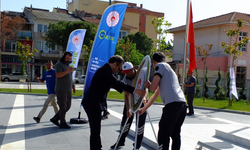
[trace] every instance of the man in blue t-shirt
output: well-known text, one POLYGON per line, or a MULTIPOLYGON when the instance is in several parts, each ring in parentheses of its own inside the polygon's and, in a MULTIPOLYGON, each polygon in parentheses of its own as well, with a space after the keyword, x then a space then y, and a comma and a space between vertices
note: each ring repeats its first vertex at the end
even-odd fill
POLYGON ((184 88, 186 88, 187 95, 187 99, 189 112, 186 114, 189 116, 193 116, 194 114, 193 105, 193 101, 195 93, 196 85, 196 78, 194 77, 192 72, 190 73, 188 73, 189 80, 188 78, 187 84, 184 84, 184 88))
POLYGON ((53 68, 53 64, 51 60, 47 60, 46 62, 46 66, 47 70, 44 74, 42 78, 43 79, 38 79, 40 78, 36 75, 35 74, 35 79, 37 79, 40 83, 44 83, 45 80, 46 82, 48 98, 46 100, 42 109, 39 113, 37 117, 33 117, 34 120, 38 123, 39 123, 42 117, 46 111, 50 103, 54 108, 55 113, 57 113, 59 109, 56 100, 56 94, 54 90, 55 88, 56 78, 55 74, 55 70, 53 68))

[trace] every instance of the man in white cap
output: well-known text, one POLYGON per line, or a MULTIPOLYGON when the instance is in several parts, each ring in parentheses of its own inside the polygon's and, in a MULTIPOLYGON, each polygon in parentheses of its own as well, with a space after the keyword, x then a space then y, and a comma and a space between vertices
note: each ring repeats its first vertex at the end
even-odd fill
MULTIPOLYGON (((125 105, 124 104, 123 115, 120 130, 121 137, 118 144, 117 143, 117 148, 125 145, 125 139, 128 134, 130 128, 134 117, 134 114, 130 112, 130 93, 124 91, 125 105), (121 132, 121 131, 124 126, 124 125, 126 126, 123 132, 122 134, 121 132), (129 119, 126 125, 125 125, 126 120, 129 116, 129 119)), ((133 82, 137 71, 134 68, 131 62, 125 62, 122 67, 122 72, 120 72, 125 74, 125 75, 123 79, 123 82, 129 84, 127 85, 132 85, 133 82)), ((137 140, 136 149, 139 149, 143 138, 145 121, 147 113, 146 112, 139 117, 139 122, 137 140)), ((111 148, 115 148, 116 142, 115 144, 111 146, 111 148)), ((142 103, 141 107, 143 107, 145 105, 142 103)))

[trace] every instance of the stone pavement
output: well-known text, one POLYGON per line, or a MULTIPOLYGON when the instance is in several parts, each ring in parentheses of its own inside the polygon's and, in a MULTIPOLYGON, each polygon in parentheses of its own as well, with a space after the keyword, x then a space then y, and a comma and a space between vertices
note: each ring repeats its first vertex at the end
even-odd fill
MULTIPOLYGON (((89 124, 69 124, 72 128, 69 130, 59 128, 52 124, 49 120, 54 114, 52 106, 50 106, 38 125, 32 118, 37 115, 41 108, 47 95, 20 94, 4 93, 0 93, 0 140, 1 150, 9 149, 28 150, 38 149, 49 150, 63 149, 68 150, 89 150, 89 124)), ((216 138, 215 134, 215 130, 217 130, 234 133, 240 133, 246 139, 250 139, 250 132, 246 130, 250 128, 250 115, 246 114, 232 113, 214 110, 199 109, 195 109, 195 115, 191 117, 187 116, 183 125, 181 134, 182 140, 181 150, 192 150, 200 148, 197 144, 198 140, 203 143, 217 145, 216 149, 232 149, 245 150, 250 148, 235 144, 237 142, 229 142, 216 138)), ((102 141, 103 149, 106 150, 116 141, 119 134, 118 132, 120 125, 124 101, 108 100, 108 108, 111 114, 108 119, 102 121, 101 139, 102 141)), ((143 143, 141 150, 156 149, 156 141, 148 117, 145 127, 143 143)), ((158 131, 158 123, 160 118, 163 105, 156 104, 149 108, 148 110, 156 135, 158 131)), ((74 97, 72 101, 72 106, 67 115, 67 121, 78 116, 78 112, 81 111, 82 113, 81 117, 86 118, 86 114, 80 106, 80 97, 74 97)), ((135 121, 131 128, 130 136, 126 139, 126 145, 120 149, 122 150, 131 150, 134 137, 135 121)), ((22 87, 20 83, 9 82, 7 83, 0 83, 0 88, 7 88, 22 87)), ((33 88, 42 88, 40 83, 35 84, 32 83, 33 88)), ((79 88, 84 85, 75 85, 79 88)))

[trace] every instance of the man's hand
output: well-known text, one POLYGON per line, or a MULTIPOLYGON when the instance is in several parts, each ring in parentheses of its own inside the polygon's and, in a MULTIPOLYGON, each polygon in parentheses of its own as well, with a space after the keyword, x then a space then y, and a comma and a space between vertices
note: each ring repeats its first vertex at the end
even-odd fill
POLYGON ((151 84, 151 82, 149 81, 145 81, 144 86, 145 88, 149 88, 151 84))
POLYGON ((35 79, 37 79, 38 81, 39 78, 35 73, 35 79))
POLYGON ((127 110, 127 116, 129 119, 132 115, 131 111, 129 110, 131 109, 127 110))
POLYGON ((186 84, 184 83, 183 82, 184 88, 186 88, 186 84))
POLYGON ((74 69, 75 68, 69 67, 67 70, 68 73, 72 72, 74 69))
POLYGON ((141 96, 142 97, 144 97, 146 93, 145 90, 140 89, 136 89, 135 92, 137 94, 141 96))
POLYGON ((138 115, 142 115, 146 110, 144 109, 146 107, 141 108, 136 112, 140 114, 138 115))

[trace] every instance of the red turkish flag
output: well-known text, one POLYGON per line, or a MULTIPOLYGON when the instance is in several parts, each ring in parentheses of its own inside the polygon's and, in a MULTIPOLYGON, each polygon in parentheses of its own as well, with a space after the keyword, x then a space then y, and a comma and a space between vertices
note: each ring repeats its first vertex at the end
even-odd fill
POLYGON ((188 26, 189 24, 188 29, 188 40, 187 40, 189 44, 190 48, 189 46, 190 53, 189 58, 190 63, 189 66, 189 72, 187 73, 192 73, 193 71, 196 67, 196 60, 195 45, 194 29, 193 18, 192 9, 192 5, 190 1, 189 19, 188 26))

